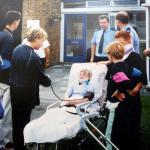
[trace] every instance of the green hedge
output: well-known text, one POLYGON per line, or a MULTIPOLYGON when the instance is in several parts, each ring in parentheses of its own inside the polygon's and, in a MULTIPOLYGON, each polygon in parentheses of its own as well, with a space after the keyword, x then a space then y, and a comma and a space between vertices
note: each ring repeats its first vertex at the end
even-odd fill
POLYGON ((150 150, 150 96, 142 96, 142 113, 141 126, 142 130, 141 131, 141 136, 142 150, 150 150))

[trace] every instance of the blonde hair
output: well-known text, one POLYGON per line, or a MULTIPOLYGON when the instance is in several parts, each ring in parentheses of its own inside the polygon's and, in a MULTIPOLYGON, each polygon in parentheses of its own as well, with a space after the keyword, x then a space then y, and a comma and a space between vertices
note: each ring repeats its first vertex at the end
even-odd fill
POLYGON ((33 42, 35 39, 39 39, 46 40, 48 36, 47 35, 46 31, 42 28, 38 27, 32 27, 28 29, 27 34, 27 39, 29 42, 33 42))
POLYGON ((122 59, 124 55, 125 51, 124 47, 121 43, 117 42, 113 42, 109 44, 106 48, 106 53, 111 56, 112 56, 117 60, 122 59))
POLYGON ((90 79, 92 74, 88 69, 82 69, 81 68, 80 73, 82 72, 88 76, 89 76, 90 79))

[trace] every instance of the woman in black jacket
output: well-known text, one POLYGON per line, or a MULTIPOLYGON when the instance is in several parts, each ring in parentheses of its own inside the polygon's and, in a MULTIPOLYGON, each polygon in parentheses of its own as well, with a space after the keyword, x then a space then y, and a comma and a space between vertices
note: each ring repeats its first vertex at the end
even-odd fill
POLYGON ((12 118, 13 134, 13 138, 14 146, 15 150, 24 150, 23 130, 25 126, 30 120, 30 116, 34 103, 34 99, 36 91, 36 87, 40 84, 44 86, 50 86, 51 82, 51 81, 44 73, 44 72, 40 59, 34 51, 34 49, 39 49, 41 46, 43 42, 47 37, 47 35, 45 31, 41 28, 30 28, 27 33, 27 42, 26 44, 17 46, 14 50, 12 58, 12 65, 10 75, 10 90, 12 109, 12 118))
MULTIPOLYGON (((130 87, 128 94, 124 95, 125 99, 120 103, 119 104, 115 112, 115 116, 113 124, 112 133, 112 142, 121 150, 137 150, 141 148, 138 146, 139 142, 140 125, 141 113, 141 105, 140 94, 140 90, 142 86, 147 84, 147 78, 146 74, 145 65, 142 59, 139 54, 135 53, 132 45, 131 38, 129 33, 125 31, 120 31, 116 33, 115 37, 118 42, 123 44, 125 49, 125 54, 123 60, 129 65, 136 68, 142 72, 142 81, 140 82, 134 78, 133 77, 132 82, 130 85, 131 89, 130 87)), ((117 93, 115 97, 119 98, 119 93, 117 93)))

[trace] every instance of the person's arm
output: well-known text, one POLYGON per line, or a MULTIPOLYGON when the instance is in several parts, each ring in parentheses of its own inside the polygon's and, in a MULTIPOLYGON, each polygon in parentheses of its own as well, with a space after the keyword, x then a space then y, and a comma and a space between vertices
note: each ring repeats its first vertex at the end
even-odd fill
POLYGON ((98 65, 104 64, 107 65, 111 63, 108 59, 108 61, 101 61, 97 62, 97 66, 98 65))
POLYGON ((97 37, 97 32, 94 32, 94 34, 91 41, 91 55, 90 62, 94 62, 94 57, 96 52, 96 48, 97 44, 96 43, 97 39, 96 41, 97 37))
POLYGON ((150 48, 146 49, 143 51, 143 53, 144 55, 150 57, 150 48))
MULTIPOLYGON (((134 96, 136 96, 138 93, 138 91, 139 93, 143 85, 143 83, 142 82, 138 82, 137 84, 133 89, 129 91, 129 95, 134 96)), ((116 92, 112 95, 112 97, 116 97, 118 100, 123 101, 125 98, 125 94, 124 93, 116 92)))
POLYGON ((133 41, 133 46, 135 50, 135 52, 139 54, 140 53, 140 49, 139 51, 140 48, 140 45, 139 38, 137 34, 138 33, 135 33, 133 41))
POLYGON ((75 105, 80 104, 86 102, 90 101, 89 100, 88 98, 82 98, 84 99, 79 99, 71 100, 67 100, 63 101, 63 105, 69 105, 67 106, 71 105, 75 105))
POLYGON ((65 100, 69 99, 70 95, 71 97, 73 93, 73 86, 71 85, 69 85, 65 93, 64 98, 65 100))
POLYGON ((45 53, 45 68, 49 67, 50 63, 50 59, 49 56, 50 58, 49 54, 50 56, 50 51, 49 47, 47 47, 44 49, 45 53))
POLYGON ((112 96, 112 97, 116 97, 118 100, 123 101, 125 98, 125 94, 124 93, 120 93, 118 90, 118 92, 114 92, 112 96))
POLYGON ((91 91, 87 91, 85 94, 83 99, 79 99, 69 100, 65 99, 67 100, 63 101, 63 105, 75 105, 79 104, 90 101, 94 98, 94 93, 92 88, 91 87, 91 91))
POLYGON ((96 50, 96 44, 92 44, 91 49, 91 55, 90 62, 93 62, 94 60, 94 58, 96 50))
POLYGON ((45 56, 45 68, 49 66, 50 64, 50 57, 49 59, 50 55, 49 57, 50 53, 50 49, 49 48, 50 44, 48 40, 44 40, 46 41, 43 41, 43 45, 45 56))
POLYGON ((136 86, 131 90, 130 89, 129 93, 131 96, 136 96, 140 91, 143 85, 143 83, 142 82, 138 82, 136 86))
POLYGON ((133 29, 131 29, 130 33, 132 42, 135 52, 139 54, 140 52, 139 47, 140 49, 139 44, 140 44, 139 39, 137 32, 133 29))
POLYGON ((46 87, 47 87, 51 85, 51 81, 49 77, 44 73, 44 70, 40 61, 40 59, 37 55, 37 57, 34 57, 31 63, 32 63, 33 69, 33 70, 36 74, 37 80, 38 78, 38 83, 46 87))
POLYGON ((11 60, 12 59, 12 55, 13 51, 12 51, 14 48, 13 40, 11 36, 5 35, 4 37, 0 37, 2 38, 1 41, 2 43, 6 43, 4 44, 2 44, 1 49, 1 53, 0 54, 2 57, 3 58, 7 58, 5 59, 11 60))

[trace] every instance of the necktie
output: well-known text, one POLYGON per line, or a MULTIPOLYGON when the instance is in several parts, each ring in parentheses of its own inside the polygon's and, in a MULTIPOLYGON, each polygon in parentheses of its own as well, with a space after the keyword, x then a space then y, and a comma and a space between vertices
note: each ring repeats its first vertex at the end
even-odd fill
POLYGON ((104 38, 105 29, 104 31, 103 29, 103 33, 102 33, 99 45, 99 49, 98 50, 99 54, 101 54, 103 50, 104 38))

